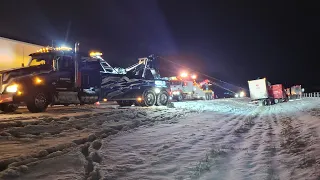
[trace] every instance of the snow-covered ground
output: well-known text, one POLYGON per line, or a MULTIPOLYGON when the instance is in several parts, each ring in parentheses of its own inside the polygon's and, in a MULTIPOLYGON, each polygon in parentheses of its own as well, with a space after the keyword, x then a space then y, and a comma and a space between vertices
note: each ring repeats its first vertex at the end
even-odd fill
POLYGON ((227 179, 320 179, 320 99, 307 98, 302 100, 283 103, 267 107, 260 107, 249 104, 249 99, 225 99, 209 101, 195 101, 174 103, 175 108, 158 107, 144 108, 138 107, 120 108, 112 104, 105 104, 98 106, 70 107, 60 107, 50 108, 47 113, 37 114, 30 114, 23 109, 19 110, 22 114, 0 115, 0 179, 38 180, 43 179, 101 179, 105 180, 118 179, 162 179, 166 180, 183 179, 227 179))

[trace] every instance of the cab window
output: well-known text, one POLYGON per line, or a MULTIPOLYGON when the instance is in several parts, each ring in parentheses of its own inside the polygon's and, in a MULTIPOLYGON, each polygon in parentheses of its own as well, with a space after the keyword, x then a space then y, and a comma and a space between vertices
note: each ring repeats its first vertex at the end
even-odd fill
POLYGON ((58 64, 59 70, 67 70, 69 71, 73 69, 73 60, 71 56, 64 56, 61 58, 59 58, 58 64))
POLYGON ((56 56, 53 62, 54 62, 54 67, 56 70, 63 71, 72 71, 73 69, 74 64, 73 60, 71 56, 56 56))
POLYGON ((46 64, 46 61, 44 60, 33 59, 30 64, 30 66, 37 66, 46 64))

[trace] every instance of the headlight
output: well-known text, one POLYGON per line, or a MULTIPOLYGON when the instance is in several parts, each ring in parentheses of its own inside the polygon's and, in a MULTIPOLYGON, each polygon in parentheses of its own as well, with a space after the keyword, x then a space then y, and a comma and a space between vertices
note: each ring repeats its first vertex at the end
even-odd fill
POLYGON ((154 91, 156 94, 160 93, 161 90, 159 88, 155 88, 154 91))
POLYGON ((12 93, 13 93, 17 92, 18 88, 18 85, 16 84, 11 85, 7 86, 6 91, 12 93))
POLYGON ((180 93, 180 91, 174 91, 173 94, 175 95, 179 95, 180 93))

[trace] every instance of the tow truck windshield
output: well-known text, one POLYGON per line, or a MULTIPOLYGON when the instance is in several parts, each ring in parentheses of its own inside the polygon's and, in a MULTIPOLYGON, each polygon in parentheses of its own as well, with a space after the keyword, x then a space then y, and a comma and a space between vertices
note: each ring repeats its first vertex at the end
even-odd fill
POLYGON ((35 56, 30 58, 32 59, 29 62, 28 66, 33 66, 48 65, 52 65, 52 58, 51 60, 50 56, 35 56))

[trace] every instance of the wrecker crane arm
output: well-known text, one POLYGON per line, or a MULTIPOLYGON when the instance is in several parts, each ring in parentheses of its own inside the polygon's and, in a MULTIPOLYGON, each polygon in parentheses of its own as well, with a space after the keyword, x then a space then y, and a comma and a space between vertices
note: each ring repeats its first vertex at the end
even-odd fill
POLYGON ((154 79, 158 79, 160 76, 158 72, 158 67, 156 62, 157 60, 155 56, 153 55, 152 55, 148 57, 140 58, 138 59, 138 63, 135 64, 125 69, 126 72, 132 72, 135 74, 140 74, 142 70, 142 72, 141 77, 144 78, 146 77, 146 74, 147 70, 150 70, 151 74, 153 75, 154 79))

